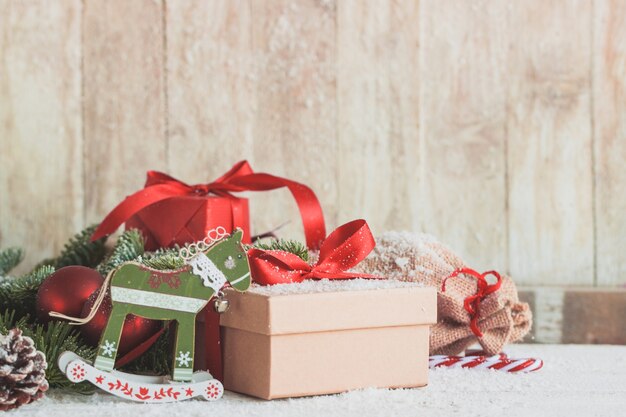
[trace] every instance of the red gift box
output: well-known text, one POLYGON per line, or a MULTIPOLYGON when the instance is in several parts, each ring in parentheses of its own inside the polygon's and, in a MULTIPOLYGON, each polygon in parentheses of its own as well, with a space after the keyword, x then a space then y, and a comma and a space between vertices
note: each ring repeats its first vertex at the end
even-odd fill
POLYGON ((155 250, 161 247, 170 247, 177 244, 182 246, 186 243, 201 240, 206 236, 208 231, 221 226, 230 232, 238 227, 242 229, 244 233, 243 243, 250 243, 250 234, 248 200, 244 198, 229 198, 210 196, 198 196, 192 195, 165 200, 146 207, 126 221, 126 229, 135 228, 141 230, 146 240, 146 250, 155 250), (163 213, 171 213, 171 215, 164 219, 163 213))
POLYGON ((126 228, 136 228, 142 231, 147 241, 146 250, 154 250, 161 247, 170 247, 204 239, 210 230, 222 225, 229 233, 237 227, 244 231, 244 243, 250 243, 248 199, 237 197, 232 192, 251 191, 263 191, 286 187, 290 190, 296 201, 300 210, 307 244, 312 250, 318 248, 325 235, 325 228, 323 216, 319 202, 311 189, 304 185, 287 179, 263 173, 254 173, 246 161, 240 161, 223 176, 208 184, 189 185, 165 174, 154 171, 148 171, 145 188, 129 196, 110 212, 91 238, 95 240, 113 232, 126 221, 126 228))

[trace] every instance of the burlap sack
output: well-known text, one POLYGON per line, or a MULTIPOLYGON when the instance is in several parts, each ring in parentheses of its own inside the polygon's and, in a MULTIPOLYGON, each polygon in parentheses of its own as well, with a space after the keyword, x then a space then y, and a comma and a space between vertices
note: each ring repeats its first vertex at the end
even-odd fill
POLYGON ((458 269, 466 267, 462 259, 434 238, 427 235, 404 232, 388 232, 376 239, 377 245, 373 252, 362 262, 355 269, 361 272, 407 281, 418 282, 438 288, 438 323, 431 329, 430 346, 430 354, 456 355, 478 340, 487 355, 499 354, 505 344, 519 340, 527 334, 532 324, 532 314, 527 303, 519 302, 516 286, 509 276, 502 276, 501 288, 481 299, 477 325, 482 333, 482 338, 475 335, 470 327, 471 316, 464 306, 464 300, 477 293, 477 281, 473 277, 463 274, 446 281, 445 292, 441 291, 443 280, 458 269))

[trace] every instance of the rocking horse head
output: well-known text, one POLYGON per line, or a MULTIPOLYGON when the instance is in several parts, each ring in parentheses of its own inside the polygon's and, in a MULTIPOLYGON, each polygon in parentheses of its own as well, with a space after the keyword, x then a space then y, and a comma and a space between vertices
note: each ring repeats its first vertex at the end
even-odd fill
POLYGON ((242 229, 237 228, 228 238, 224 228, 218 227, 214 232, 215 236, 208 235, 205 240, 187 246, 181 249, 180 255, 192 269, 193 274, 201 278, 204 286, 212 288, 216 293, 227 283, 234 289, 242 292, 248 289, 251 283, 250 270, 247 256, 241 242, 243 235, 242 229))

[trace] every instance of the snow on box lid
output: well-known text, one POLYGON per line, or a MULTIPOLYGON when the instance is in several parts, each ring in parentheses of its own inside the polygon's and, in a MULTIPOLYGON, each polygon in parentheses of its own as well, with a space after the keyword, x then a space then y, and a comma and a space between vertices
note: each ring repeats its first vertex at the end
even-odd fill
POLYGON ((268 335, 303 333, 353 329, 430 324, 436 323, 437 300, 435 288, 413 283, 390 280, 354 279, 352 280, 308 280, 301 283, 262 286, 254 285, 247 293, 238 293, 231 289, 227 289, 227 297, 230 302, 230 309, 220 318, 222 326, 268 335))

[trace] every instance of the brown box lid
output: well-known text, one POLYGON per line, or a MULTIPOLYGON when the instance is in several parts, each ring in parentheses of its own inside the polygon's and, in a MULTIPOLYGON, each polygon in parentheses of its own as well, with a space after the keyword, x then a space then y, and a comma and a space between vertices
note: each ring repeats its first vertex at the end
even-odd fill
POLYGON ((257 291, 253 289, 245 293, 238 293, 231 289, 227 290, 227 297, 231 304, 230 308, 221 318, 220 325, 267 335, 273 335, 341 330, 425 324, 432 324, 436 322, 437 301, 436 289, 432 287, 410 286, 394 287, 389 288, 288 294, 271 294, 265 290, 257 291))

